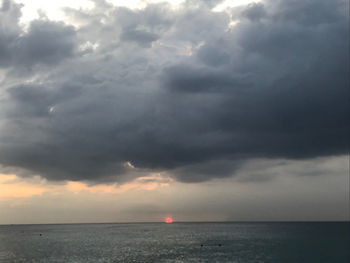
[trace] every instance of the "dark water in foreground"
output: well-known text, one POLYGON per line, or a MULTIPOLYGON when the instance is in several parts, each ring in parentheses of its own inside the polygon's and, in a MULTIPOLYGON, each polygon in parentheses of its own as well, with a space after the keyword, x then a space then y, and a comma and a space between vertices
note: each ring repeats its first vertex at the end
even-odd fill
POLYGON ((241 262, 276 262, 280 263, 325 262, 350 262, 350 256, 349 223, 175 223, 171 224, 157 223, 147 224, 87 224, 65 225, 28 225, 0 226, 0 262, 98 262, 241 262))

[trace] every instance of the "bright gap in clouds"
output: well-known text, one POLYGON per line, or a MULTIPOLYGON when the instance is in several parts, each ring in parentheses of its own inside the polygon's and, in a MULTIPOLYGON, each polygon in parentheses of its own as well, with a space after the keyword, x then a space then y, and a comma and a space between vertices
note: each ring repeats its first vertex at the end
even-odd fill
POLYGON ((218 12, 224 11, 226 8, 230 8, 249 4, 249 3, 260 2, 260 0, 226 0, 220 4, 216 6, 213 10, 213 11, 218 12))
MULTIPOLYGON (((23 4, 21 22, 23 23, 27 23, 32 20, 39 18, 41 11, 51 20, 64 20, 64 13, 62 9, 65 7, 68 7, 76 9, 90 9, 94 7, 95 3, 89 0, 56 0, 51 1, 43 0, 15 0, 15 2, 23 4)), ((108 0, 106 1, 116 6, 121 6, 133 9, 141 9, 148 5, 146 4, 156 3, 167 2, 175 6, 182 4, 186 1, 184 0, 108 0)), ((213 11, 219 12, 229 7, 233 7, 248 4, 252 2, 256 2, 258 1, 246 0, 226 0, 221 3, 214 8, 213 11)))
MULTIPOLYGON (((144 8, 147 4, 154 3, 168 2, 169 3, 176 6, 185 2, 185 0, 107 0, 107 2, 109 2, 117 6, 124 6, 130 8, 144 8)), ((259 0, 255 0, 257 1, 251 0, 225 0, 214 8, 213 11, 222 11, 226 8, 228 7, 232 7, 249 4, 249 3, 261 1, 259 0)))
POLYGON ((14 0, 18 3, 23 4, 21 22, 26 23, 34 19, 39 18, 40 11, 44 12, 50 20, 64 20, 64 13, 61 8, 68 7, 78 9, 82 8, 83 9, 89 9, 93 8, 95 4, 91 1, 87 0, 54 0, 50 1, 46 0, 14 0))
MULTIPOLYGON (((77 9, 92 9, 95 5, 94 1, 86 0, 54 0, 50 1, 46 0, 14 0, 18 3, 23 4, 21 22, 23 23, 27 23, 32 20, 39 18, 39 13, 41 12, 45 13, 50 20, 64 20, 65 17, 62 8, 67 7, 77 9)), ((148 4, 153 3, 168 2, 174 5, 182 4, 185 0, 173 0, 169 1, 165 0, 106 0, 115 6, 121 6, 133 9, 137 9, 144 8, 148 4)))
POLYGON ((175 6, 183 3, 186 0, 107 0, 107 2, 111 3, 116 6, 122 6, 127 7, 133 9, 139 9, 143 8, 149 4, 156 3, 167 2, 175 6))

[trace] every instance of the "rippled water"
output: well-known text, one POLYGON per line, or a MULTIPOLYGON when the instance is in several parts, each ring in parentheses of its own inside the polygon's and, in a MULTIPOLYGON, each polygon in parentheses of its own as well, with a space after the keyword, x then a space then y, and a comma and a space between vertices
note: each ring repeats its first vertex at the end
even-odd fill
POLYGON ((171 224, 155 223, 145 224, 85 224, 63 225, 26 225, 0 226, 0 262, 101 262, 263 262, 294 263, 311 262, 350 262, 349 245, 349 223, 175 223, 171 224))

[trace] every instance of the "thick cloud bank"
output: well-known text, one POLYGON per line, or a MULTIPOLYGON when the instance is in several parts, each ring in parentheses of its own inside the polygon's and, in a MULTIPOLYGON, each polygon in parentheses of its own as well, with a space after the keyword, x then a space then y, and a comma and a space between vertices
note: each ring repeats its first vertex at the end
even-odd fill
POLYGON ((190 182, 208 180, 212 178, 231 176, 245 161, 256 158, 273 158, 302 159, 345 154, 349 151, 349 76, 348 23, 346 0, 270 0, 229 9, 224 12, 213 12, 211 8, 221 1, 188 1, 176 9, 165 3, 148 5, 145 9, 137 10, 115 7, 103 1, 95 0, 95 8, 91 10, 66 9, 67 23, 53 22, 44 17, 34 21, 25 29, 19 26, 20 6, 5 0, 0 10, 0 163, 4 170, 21 169, 26 174, 37 174, 52 180, 125 181, 145 172, 167 172, 182 181, 190 182))

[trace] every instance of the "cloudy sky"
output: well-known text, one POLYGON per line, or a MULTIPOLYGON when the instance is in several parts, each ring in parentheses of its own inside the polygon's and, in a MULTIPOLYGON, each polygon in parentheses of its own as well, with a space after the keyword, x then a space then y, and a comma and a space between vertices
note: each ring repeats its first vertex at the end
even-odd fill
POLYGON ((171 215, 175 221, 294 220, 349 220, 349 35, 348 0, 260 0, 175 0, 171 1, 149 0, 67 0, 55 1, 33 0, 0 0, 0 224, 19 223, 160 221, 171 215))

